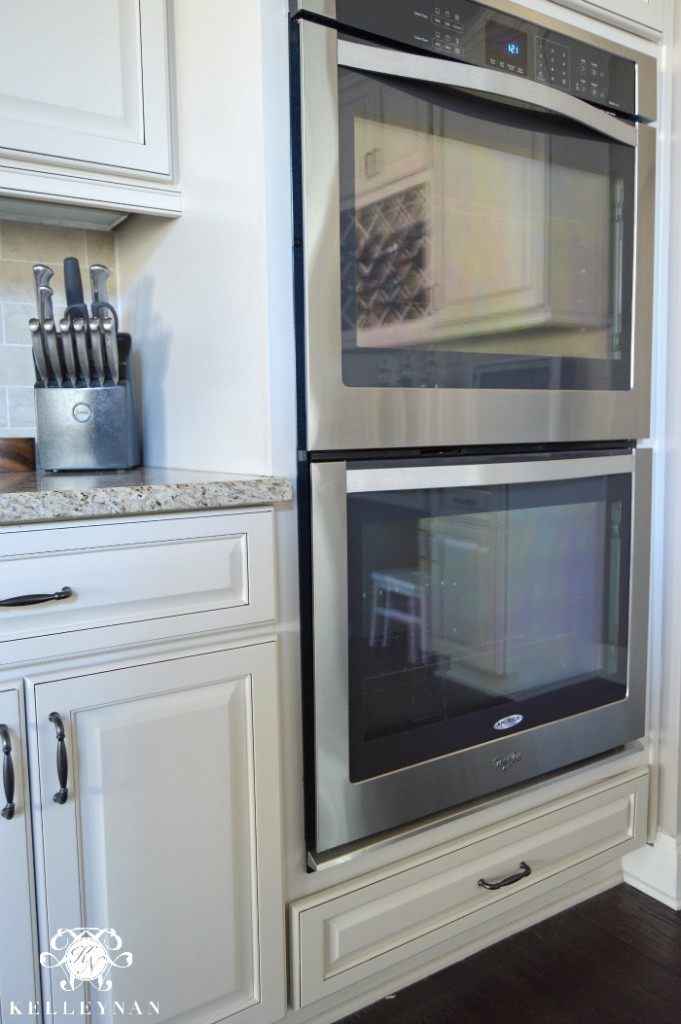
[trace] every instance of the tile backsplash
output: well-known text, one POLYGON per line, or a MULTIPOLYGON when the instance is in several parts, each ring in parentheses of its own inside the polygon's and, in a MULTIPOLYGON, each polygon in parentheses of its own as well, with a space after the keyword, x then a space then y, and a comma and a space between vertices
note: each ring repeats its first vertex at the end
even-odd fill
POLYGON ((33 386, 35 379, 28 321, 37 314, 32 267, 37 263, 48 264, 55 272, 50 284, 54 291, 55 317, 61 316, 66 306, 63 283, 63 259, 68 256, 76 256, 81 264, 85 297, 89 301, 89 266, 94 263, 104 264, 113 271, 108 283, 110 300, 116 302, 116 269, 115 237, 111 232, 59 227, 0 219, 0 437, 35 436, 35 420, 33 400, 33 386))

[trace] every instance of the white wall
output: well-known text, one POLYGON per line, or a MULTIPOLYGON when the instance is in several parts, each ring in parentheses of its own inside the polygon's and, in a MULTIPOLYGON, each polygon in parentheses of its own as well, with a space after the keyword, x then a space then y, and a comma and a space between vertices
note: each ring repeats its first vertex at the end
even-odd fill
MULTIPOLYGON (((120 282, 124 318, 140 355, 145 462, 149 465, 267 474, 271 468, 268 337, 268 284, 264 195, 265 154, 263 124, 261 3, 235 0, 176 0, 171 5, 174 38, 180 181, 184 215, 171 223, 136 215, 117 229, 120 282)), ((280 171, 288 177, 288 162, 280 171)))

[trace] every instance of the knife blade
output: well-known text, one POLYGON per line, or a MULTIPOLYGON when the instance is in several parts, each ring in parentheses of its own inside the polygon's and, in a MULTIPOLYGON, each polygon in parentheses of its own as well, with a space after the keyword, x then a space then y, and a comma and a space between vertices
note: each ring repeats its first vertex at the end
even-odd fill
POLYGON ((99 384, 103 385, 106 377, 105 364, 104 339, 100 330, 100 321, 98 317, 91 317, 88 322, 91 342, 91 347, 92 359, 94 367, 94 376, 99 384))
POLYGON ((117 334, 113 318, 100 319, 100 326, 103 333, 106 356, 111 378, 115 386, 119 382, 120 376, 117 334))
POLYGON ((71 322, 66 316, 59 321, 59 326, 61 341, 61 345, 67 377, 72 386, 76 387, 78 376, 78 371, 75 351, 74 348, 74 340, 71 329, 71 322))
POLYGON ((90 387, 92 376, 90 358, 88 348, 88 343, 86 327, 86 320, 82 317, 75 317, 72 321, 72 326, 74 334, 79 367, 86 386, 90 387))
POLYGON ((41 321, 37 318, 31 318, 29 321, 29 328, 32 338, 32 349, 34 361, 38 375, 43 384, 47 386, 49 382, 49 373, 43 345, 43 338, 41 321))

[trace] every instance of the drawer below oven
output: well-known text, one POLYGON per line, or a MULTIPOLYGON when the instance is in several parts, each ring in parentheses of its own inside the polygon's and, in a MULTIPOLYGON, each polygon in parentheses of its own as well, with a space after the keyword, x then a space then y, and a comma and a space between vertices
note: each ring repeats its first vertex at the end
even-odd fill
MULTIPOLYGON (((101 626, 184 617, 177 627, 180 632, 241 626, 274 620, 273 534, 271 509, 248 512, 186 516, 149 517, 137 520, 94 522, 4 531, 0 534, 0 600, 30 595, 55 594, 69 587, 73 596, 44 603, 0 607, 0 628, 4 658, 12 641, 43 637, 39 651, 49 653, 49 638, 101 626)), ((80 638, 75 649, 81 649, 80 638)))
POLYGON ((437 849, 381 874, 376 873, 290 905, 292 948, 292 989, 295 1008, 305 1006, 445 943, 449 963, 468 953, 473 931, 478 940, 487 927, 493 942, 495 920, 511 911, 518 924, 505 930, 509 933, 522 927, 529 906, 585 873, 599 869, 645 842, 648 781, 647 771, 635 770, 567 799, 544 805, 525 815, 437 849), (479 885, 480 878, 492 883, 523 873, 527 864, 531 873, 495 890, 479 885))

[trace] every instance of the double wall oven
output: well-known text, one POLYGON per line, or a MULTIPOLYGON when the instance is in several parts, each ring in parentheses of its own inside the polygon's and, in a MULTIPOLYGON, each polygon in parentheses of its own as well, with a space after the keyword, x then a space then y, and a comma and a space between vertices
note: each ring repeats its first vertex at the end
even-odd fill
POLYGON ((621 747, 644 735, 651 454, 637 443, 649 435, 655 152, 656 67, 653 60, 500 0, 493 7, 468 0, 291 0, 301 573, 308 849, 311 867, 497 792, 621 747))

